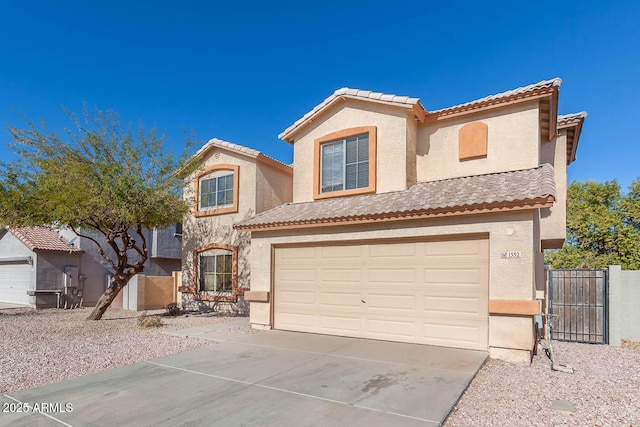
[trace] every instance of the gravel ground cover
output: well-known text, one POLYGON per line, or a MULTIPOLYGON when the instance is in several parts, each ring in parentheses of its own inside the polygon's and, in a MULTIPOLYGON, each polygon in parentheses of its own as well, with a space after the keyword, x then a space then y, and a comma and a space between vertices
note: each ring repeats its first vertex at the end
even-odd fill
MULTIPOLYGON (((472 426, 640 426, 640 343, 625 342, 621 348, 599 345, 554 342, 557 363, 575 368, 574 374, 552 371, 542 345, 531 366, 511 364, 490 358, 468 388, 445 423, 445 427, 472 426)), ((140 313, 110 308, 101 321, 84 321, 90 310, 12 310, 0 310, 0 393, 16 391, 204 346, 211 345, 211 341, 170 336, 161 332, 229 321, 234 318, 213 314, 194 314, 162 318, 164 326, 157 328, 139 328, 137 322, 140 313)), ((248 327, 239 329, 239 333, 253 333, 248 327)), ((161 309, 147 314, 163 314, 161 309)))
MULTIPOLYGON (((213 342, 194 338, 183 338, 166 335, 162 331, 181 329, 228 321, 234 318, 211 313, 183 315, 175 317, 160 316, 164 325, 157 328, 141 328, 136 324, 141 313, 109 308, 101 321, 84 321, 91 309, 62 310, 52 309, 38 310, 16 309, 0 310, 0 394, 48 384, 70 378, 188 350, 211 345, 213 342)), ((147 311, 147 314, 163 314, 165 310, 147 311)))
POLYGON ((570 366, 576 370, 573 374, 550 370, 550 360, 545 355, 544 349, 540 349, 531 366, 515 365, 490 358, 477 375, 446 421, 445 427, 470 426, 640 426, 640 344, 627 342, 620 348, 603 345, 580 344, 554 341, 553 346, 557 364, 570 366))

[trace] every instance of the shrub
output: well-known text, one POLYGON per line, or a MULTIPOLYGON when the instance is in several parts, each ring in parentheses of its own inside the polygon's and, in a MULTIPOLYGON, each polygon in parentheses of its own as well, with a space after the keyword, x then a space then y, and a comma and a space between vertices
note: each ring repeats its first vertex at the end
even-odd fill
POLYGON ((181 314, 181 310, 178 304, 174 302, 170 303, 166 306, 166 314, 170 316, 177 316, 181 314))
POLYGON ((138 317, 138 326, 140 327, 147 328, 158 327, 163 326, 163 323, 159 316, 155 315, 148 315, 145 313, 138 317))

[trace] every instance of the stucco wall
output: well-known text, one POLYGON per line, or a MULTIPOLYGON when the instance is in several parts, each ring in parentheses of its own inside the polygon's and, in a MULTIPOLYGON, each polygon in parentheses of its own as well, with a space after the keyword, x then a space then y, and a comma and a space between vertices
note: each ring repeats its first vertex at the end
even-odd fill
POLYGON ((539 150, 540 135, 538 114, 539 110, 537 100, 516 105, 445 120, 441 122, 427 122, 419 126, 417 144, 417 181, 428 181, 530 168, 538 166, 540 157, 539 150), (464 125, 475 121, 479 121, 488 125, 488 137, 487 158, 459 161, 458 138, 459 129, 464 125))
POLYGON ((326 112, 313 123, 305 128, 295 140, 294 149, 293 202, 307 202, 313 200, 314 140, 330 133, 349 128, 364 126, 377 126, 377 177, 376 184, 378 193, 401 190, 406 189, 407 181, 407 117, 403 109, 351 100, 341 102, 326 112))
POLYGON ((409 113, 407 113, 406 140, 406 188, 409 188, 417 182, 417 151, 418 125, 418 121, 412 118, 409 113))
MULTIPOLYGON (((230 244, 238 247, 238 287, 248 288, 250 279, 249 244, 250 232, 238 232, 233 229, 234 224, 255 215, 256 203, 256 189, 257 173, 254 159, 216 148, 209 152, 203 164, 203 168, 217 164, 231 164, 239 166, 239 212, 198 217, 189 214, 183 221, 182 272, 182 286, 193 286, 196 278, 194 273, 193 256, 195 249, 213 243, 221 243, 230 244)), ((193 301, 190 295, 185 293, 181 303, 188 309, 199 309, 205 306, 225 311, 229 307, 223 307, 226 303, 221 304, 205 302, 200 303, 193 301)), ((194 203, 194 182, 192 176, 185 181, 184 198, 194 203)))
POLYGON ((640 271, 634 271, 622 270, 620 266, 609 266, 609 319, 610 323, 609 332, 609 340, 611 345, 616 346, 621 346, 621 340, 626 340, 640 342, 640 310, 637 309, 640 304, 640 271))
POLYGON ((567 172, 566 143, 567 141, 566 130, 562 130, 556 138, 551 141, 541 141, 541 148, 540 163, 551 163, 554 167, 554 178, 556 189, 556 200, 553 207, 541 209, 541 237, 545 248, 560 248, 566 237, 566 213, 567 191, 567 172))
POLYGON ((0 258, 10 258, 32 256, 35 254, 27 246, 10 232, 6 232, 0 240, 0 258))
MULTIPOLYGON (((147 242, 150 247, 149 252, 150 258, 161 258, 181 260, 182 240, 181 235, 176 234, 176 226, 173 225, 163 229, 158 229, 148 230, 146 234, 147 242)), ((156 275, 149 272, 146 273, 149 275, 156 275)))
POLYGON ((292 174, 276 168, 264 162, 257 162, 256 181, 256 213, 259 213, 293 200, 293 178, 292 174))
MULTIPOLYGON (((75 267, 75 274, 71 279, 71 285, 77 289, 84 288, 85 283, 79 280, 81 260, 82 253, 52 252, 54 251, 37 251, 38 255, 37 272, 37 290, 57 290, 64 289, 64 277, 65 267, 75 267)), ((55 307, 57 300, 55 295, 42 294, 36 296, 36 303, 39 308, 44 307, 55 307)))
MULTIPOLYGON (((399 238, 417 236, 429 237, 468 234, 488 234, 490 240, 489 299, 510 299, 531 300, 534 293, 534 222, 533 211, 516 212, 488 215, 459 216, 446 218, 396 223, 386 223, 382 229, 374 224, 360 227, 347 226, 295 231, 269 232, 253 232, 251 246, 252 278, 251 291, 272 291, 271 284, 272 246, 295 243, 349 241, 361 239, 399 238), (502 259, 500 254, 507 251, 518 251, 522 254, 521 258, 502 259)), ((490 316, 489 347, 529 351, 533 348, 533 322, 530 317, 524 318, 509 316, 490 316)), ((250 318, 252 324, 257 327, 271 327, 271 303, 251 303, 250 318)))

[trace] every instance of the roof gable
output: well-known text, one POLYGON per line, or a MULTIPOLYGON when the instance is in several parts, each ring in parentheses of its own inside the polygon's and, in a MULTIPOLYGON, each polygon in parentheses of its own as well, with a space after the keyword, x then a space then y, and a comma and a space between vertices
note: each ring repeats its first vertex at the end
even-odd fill
POLYGON ((559 87, 562 83, 561 78, 554 78, 481 98, 461 104, 441 109, 430 111, 425 110, 419 98, 415 98, 349 88, 342 88, 337 90, 331 95, 282 132, 278 137, 289 143, 293 143, 295 135, 315 118, 343 99, 354 99, 367 102, 378 103, 411 110, 415 117, 422 122, 426 120, 441 120, 491 108, 495 108, 511 104, 539 98, 545 99, 545 120, 541 119, 541 127, 550 140, 555 137, 559 87))
POLYGON ((188 165, 195 161, 203 159, 212 149, 217 148, 264 162, 288 173, 293 173, 292 167, 283 163, 278 160, 268 156, 257 150, 216 138, 211 139, 198 150, 187 162, 188 165))
POLYGON ((352 99, 403 108, 411 111, 420 121, 424 121, 427 113, 421 103, 419 98, 413 98, 406 96, 401 96, 357 89, 353 89, 345 87, 337 90, 331 95, 278 135, 278 137, 287 142, 293 143, 295 134, 316 117, 324 112, 341 100, 346 99, 352 99))

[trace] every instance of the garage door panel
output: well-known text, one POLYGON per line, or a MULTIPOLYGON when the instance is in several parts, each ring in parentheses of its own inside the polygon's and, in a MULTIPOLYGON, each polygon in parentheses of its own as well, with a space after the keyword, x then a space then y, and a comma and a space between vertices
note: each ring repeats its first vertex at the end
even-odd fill
POLYGON ((455 268, 455 267, 444 269, 432 269, 424 268, 423 270, 424 283, 433 284, 469 284, 477 286, 481 279, 485 269, 479 266, 477 267, 468 268, 463 267, 455 268))
POLYGON ((392 268, 387 269, 379 268, 370 268, 368 271, 369 282, 372 283, 382 282, 392 284, 414 284, 416 281, 416 273, 415 268, 408 268, 404 269, 392 268))
POLYGON ((291 268, 287 269, 283 269, 280 274, 280 279, 285 282, 306 283, 313 283, 315 274, 315 269, 294 269, 291 268))
POLYGON ((320 303, 324 305, 331 305, 341 307, 341 306, 354 307, 358 307, 362 304, 361 299, 360 293, 348 292, 320 292, 320 303))
POLYGON ((320 247, 322 258, 333 259, 356 258, 360 258, 362 255, 362 246, 342 246, 320 247))
POLYGON ((284 312, 279 315, 279 321, 283 329, 292 328, 307 328, 306 332, 307 331, 311 331, 317 327, 316 323, 316 316, 311 313, 289 312, 284 312))
POLYGON ((300 247, 293 251, 279 251, 277 254, 280 260, 285 261, 308 260, 312 260, 316 258, 316 253, 315 255, 316 248, 312 247, 300 247))
POLYGON ((476 240, 463 240, 465 241, 455 240, 431 241, 426 244, 424 252, 426 256, 444 257, 451 256, 457 259, 474 258, 485 256, 486 252, 483 239, 478 239, 476 240))
POLYGON ((283 304, 314 304, 316 299, 315 292, 313 291, 289 290, 280 293, 279 296, 280 302, 283 304))
POLYGON ((385 259, 410 258, 415 257, 420 249, 419 246, 414 243, 396 243, 392 244, 379 244, 366 246, 368 247, 369 258, 375 259, 377 261, 381 258, 385 259))
POLYGON ((30 299, 26 291, 31 290, 31 278, 32 266, 29 264, 4 264, 0 266, 0 301, 15 304, 30 304, 30 299))
POLYGON ((374 310, 390 310, 397 311, 401 310, 410 313, 415 312, 416 308, 416 298, 412 295, 392 295, 384 294, 368 293, 365 298, 367 309, 374 310))
POLYGON ((383 335, 389 338, 396 336, 397 337, 412 337, 415 324, 415 322, 410 320, 401 321, 403 320, 379 319, 369 319, 367 322, 367 332, 372 335, 382 336, 383 335))
POLYGON ((275 327, 281 329, 457 347, 486 350, 488 345, 488 239, 469 239, 438 242, 433 241, 325 246, 316 248, 313 259, 286 261, 287 253, 297 251, 301 248, 276 248, 275 258, 274 293, 275 327), (301 289, 309 292, 296 295, 290 291, 301 289))
POLYGON ((482 344, 480 340, 483 335, 481 325, 448 323, 424 322, 422 329, 424 332, 423 338, 439 345, 468 348, 477 348, 482 344))
POLYGON ((357 334, 362 328, 362 323, 360 318, 349 316, 341 316, 337 315, 333 316, 328 316, 324 315, 319 317, 319 321, 320 327, 327 331, 342 332, 349 332, 349 335, 357 334))
POLYGON ((332 283, 349 282, 360 283, 361 281, 362 270, 359 268, 355 269, 351 267, 352 268, 330 268, 322 269, 320 275, 322 281, 325 282, 334 282, 332 283))
POLYGON ((430 307, 426 311, 430 313, 437 313, 440 315, 447 315, 458 316, 462 314, 480 319, 485 315, 484 304, 476 298, 452 297, 442 297, 426 296, 424 299, 424 307, 430 307))

